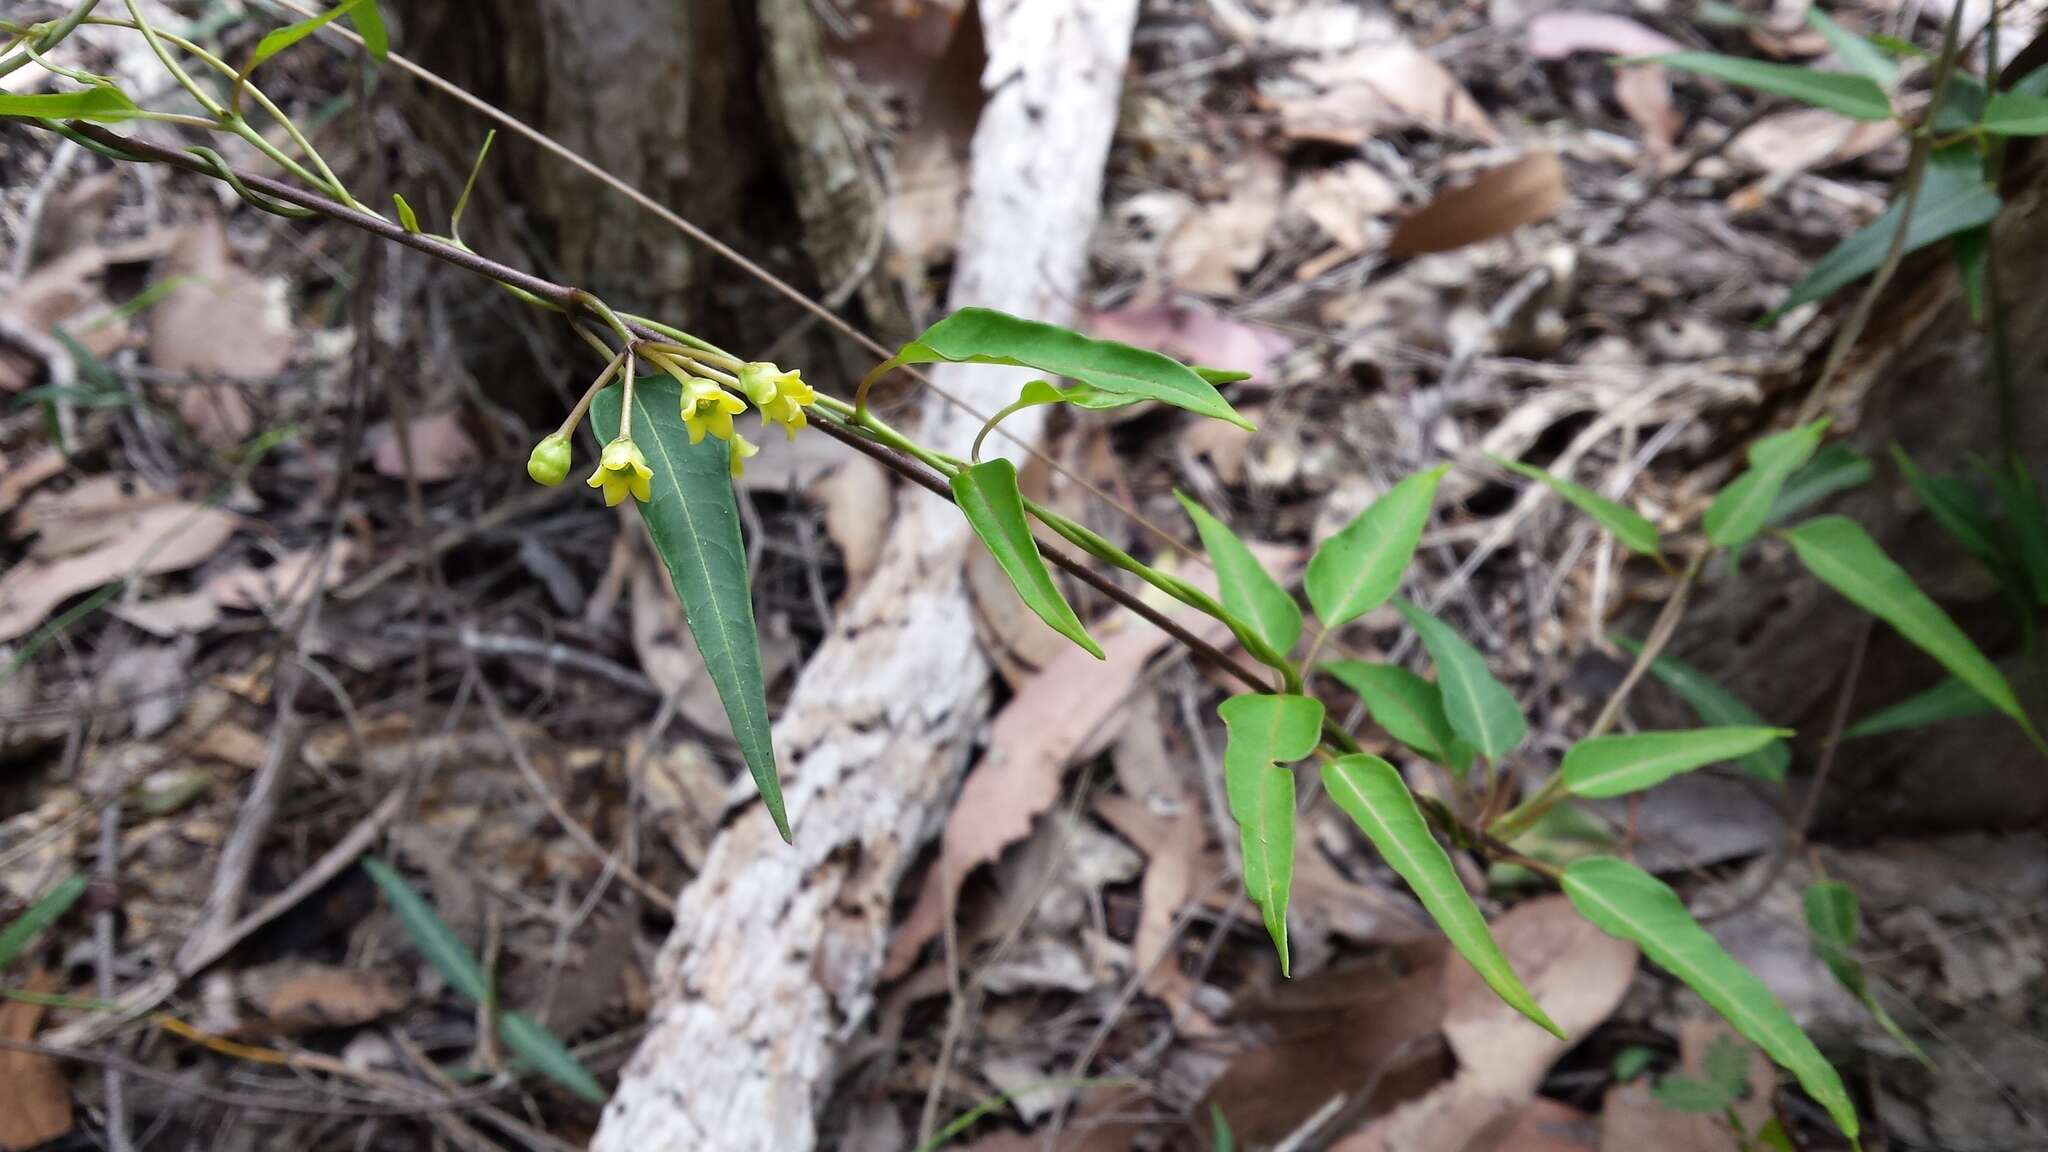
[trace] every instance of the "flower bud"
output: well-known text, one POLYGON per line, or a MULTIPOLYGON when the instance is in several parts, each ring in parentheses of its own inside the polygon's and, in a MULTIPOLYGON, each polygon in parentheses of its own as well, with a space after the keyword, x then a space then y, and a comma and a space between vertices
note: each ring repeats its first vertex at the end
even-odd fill
POLYGON ((571 445, 566 437, 558 433, 542 439, 534 448, 529 456, 528 469, 530 477, 539 484, 550 487, 558 485, 564 481, 572 465, 571 445))

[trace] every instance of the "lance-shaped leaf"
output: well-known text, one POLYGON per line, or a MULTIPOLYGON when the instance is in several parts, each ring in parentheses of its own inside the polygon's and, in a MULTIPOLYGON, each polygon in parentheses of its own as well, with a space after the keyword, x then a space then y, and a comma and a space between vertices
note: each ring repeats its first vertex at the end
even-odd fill
POLYGON ((383 61, 388 58, 389 46, 389 35, 376 0, 366 0, 350 12, 349 21, 363 40, 365 48, 376 60, 383 61))
POLYGON ((1802 562, 1815 576, 1852 602, 1881 619, 2014 720, 2038 743, 2039 739, 2005 677, 1943 611, 1916 586, 1909 575, 1891 560, 1857 523, 1842 516, 1824 516, 1810 520, 1784 532, 1802 562))
POLYGON ((1925 473, 1900 446, 1893 444, 1892 455, 1912 491, 1935 522, 1962 548, 1996 570, 2003 567, 2003 557, 1995 541, 1996 531, 1976 492, 1965 479, 1925 473))
POLYGON ((1062 387, 1045 380, 1033 380, 1024 385, 1020 391, 1018 405, 1027 407, 1061 403, 1092 410, 1110 410, 1141 402, 1145 398, 1140 396, 1105 392, 1086 384, 1074 384, 1062 387))
POLYGON ((1820 881, 1805 889, 1803 903, 1808 925, 1813 934, 1815 951, 1845 990, 1865 1005, 1878 1024, 1920 1062, 1932 1067, 1932 1062, 1921 1048, 1897 1023, 1875 998, 1868 986, 1862 966, 1852 950, 1860 930, 1860 909, 1854 890, 1839 881, 1820 881))
POLYGON ((73 874, 61 880, 0 931, 0 971, 4 969, 37 935, 61 918, 88 888, 88 879, 83 874, 73 874))
POLYGON ((1385 603, 1397 589, 1427 523, 1436 489, 1448 466, 1442 466, 1404 478, 1319 547, 1307 564, 1303 582, 1309 599, 1325 629, 1333 629, 1385 603))
POLYGON ((1802 67, 1705 52, 1684 52, 1643 57, 1640 61, 1660 64, 1673 69, 1711 77, 1736 85, 1783 96, 1862 120, 1886 120, 1892 116, 1891 104, 1884 90, 1866 76, 1844 73, 1825 72, 1802 67))
POLYGON ((1049 626, 1101 660, 1105 653, 1089 634, 1052 579, 1031 531, 1014 464, 1003 458, 994 458, 955 473, 950 484, 958 507, 1026 605, 1049 626))
POLYGON ((1841 735, 1844 740, 1854 739, 1923 727, 1945 720, 1984 714, 1995 711, 1993 704, 1974 688, 1950 675, 1926 690, 1900 701, 1849 726, 1841 735))
POLYGON ((1783 487, 1792 474, 1811 459, 1830 421, 1824 419, 1759 439, 1748 446, 1749 467, 1718 494, 1706 512, 1702 523, 1712 543, 1721 548, 1737 548, 1751 540, 1762 528, 1783 487))
POLYGON ((134 118, 142 111, 119 89, 110 85, 96 85, 77 91, 33 94, 0 93, 0 116, 15 116, 56 120, 80 120, 94 122, 116 122, 134 118))
MULTIPOLYGON (((1660 655, 1651 664, 1649 672, 1688 705, 1703 723, 1716 726, 1764 727, 1763 721, 1752 709, 1695 668, 1670 656, 1660 655)), ((1756 751, 1738 758, 1736 766, 1744 772, 1760 779, 1775 782, 1785 780, 1792 756, 1785 743, 1774 741, 1756 751)), ((1609 640, 1632 655, 1640 655, 1643 647, 1638 640, 1616 635, 1609 640)))
POLYGON ((1184 493, 1174 493, 1195 524, 1217 575, 1223 605, 1230 614, 1250 625, 1255 633, 1282 655, 1290 651, 1299 639, 1304 621, 1298 603, 1265 569, 1239 538, 1223 523, 1184 493))
POLYGON ((1286 916, 1294 868, 1295 822, 1295 786, 1289 765, 1311 754, 1319 744, 1323 704, 1308 696, 1248 694, 1232 697, 1218 706, 1228 734, 1224 759, 1227 798, 1233 819, 1240 825, 1244 881, 1278 950, 1283 975, 1289 971, 1286 916))
POLYGON ((1555 476, 1546 470, 1523 462, 1490 455, 1491 459, 1501 466, 1545 485, 1613 533, 1619 542, 1634 552, 1652 557, 1660 555, 1659 535, 1653 523, 1633 510, 1570 481, 1555 476))
POLYGON ((2018 568, 2028 587, 2026 591, 2037 603, 2048 604, 2048 509, 2044 509, 2035 481, 2023 462, 2014 459, 2007 468, 1996 473, 1993 478, 2018 557, 2018 568))
POLYGON ((1794 1075, 1808 1094, 1828 1112, 1842 1132, 1854 1141, 1859 1132, 1858 1118, 1840 1077, 1764 984, 1731 956, 1693 918, 1671 889, 1639 868, 1615 857, 1593 857, 1573 863, 1564 872, 1562 887, 1580 914, 1607 934, 1636 943, 1651 960, 1682 980, 1744 1036, 1794 1075))
POLYGON ((372 51, 381 59, 383 55, 372 42, 372 32, 365 30, 361 11, 369 9, 369 18, 385 52, 388 52, 388 37, 383 36, 383 25, 374 0, 346 0, 316 16, 270 32, 259 41, 240 71, 237 80, 238 85, 264 62, 296 44, 328 24, 345 16, 349 17, 372 51))
POLYGON ((1458 877, 1450 857, 1432 835, 1423 816, 1396 769, 1375 755, 1355 754, 1324 764, 1321 775, 1326 789, 1416 895, 1458 951, 1503 1001, 1561 1039, 1568 1039, 1526 989, 1493 938, 1484 919, 1458 877))
MULTIPOLYGON (((394 869, 373 857, 361 862, 421 952, 456 992, 481 1005, 491 1000, 489 978, 473 953, 414 887, 394 869)), ((506 1046, 537 1071, 588 1100, 601 1104, 606 1098, 600 1085, 563 1044, 532 1018, 516 1012, 500 1012, 496 1018, 497 1029, 506 1046)))
POLYGON ((1397 609, 1418 634, 1433 661, 1448 720, 1454 732, 1492 761, 1509 754, 1522 743, 1527 733, 1526 719, 1511 693, 1490 673, 1482 656, 1449 625, 1404 598, 1394 600, 1397 609))
POLYGON ((1323 664, 1320 668, 1352 690, 1363 701, 1373 720, 1404 745, 1461 776, 1469 770, 1475 749, 1455 734, 1446 714, 1439 686, 1399 666, 1351 660, 1323 664))
MULTIPOLYGON (((652 472, 650 501, 639 504, 640 514, 681 602, 689 628, 719 696, 741 754, 779 832, 788 841, 790 834, 775 763, 746 558, 730 476, 728 444, 713 437, 693 445, 680 415, 681 388, 670 376, 641 378, 635 382, 632 430, 652 472)), ((602 440, 619 425, 621 388, 617 384, 599 393, 592 405, 592 418, 602 440)))
MULTIPOLYGON (((1982 159, 1973 144, 1964 143, 1935 151, 1929 158, 1906 236, 1907 253, 1964 231, 1989 223, 2000 211, 2002 201, 1985 180, 1982 159)), ((1822 298, 1876 270, 1883 263, 1899 224, 1902 202, 1895 201, 1884 213, 1821 258, 1762 322, 1769 323, 1793 308, 1822 298)))
POLYGON ((1763 727, 1717 727, 1691 730, 1646 732, 1596 737, 1580 741, 1567 752, 1560 770, 1564 783, 1573 794, 1589 798, 1606 798, 1645 790, 1677 774, 1748 755, 1773 742, 1792 735, 1791 730, 1763 727))
POLYGON ((1777 526, 1835 494, 1858 487, 1870 481, 1874 475, 1874 467, 1869 458, 1840 442, 1825 446, 1810 460, 1792 473, 1784 483, 1766 518, 1767 526, 1777 526))
POLYGON ((1897 82, 1898 68, 1881 47, 1843 27, 1816 6, 1808 11, 1808 24, 1823 36, 1841 62, 1869 79, 1883 90, 1890 90, 1897 82))
POLYGON ((1984 109, 1981 121, 1982 130, 1995 135, 2016 136, 2034 136, 2048 134, 2048 97, 2012 92, 1999 92, 1991 95, 1984 109))
POLYGON ((1242 418, 1202 374, 1162 354, 1112 341, 1096 340, 1056 325, 1028 320, 985 308, 965 308, 942 319, 869 374, 870 381, 900 366, 944 361, 1028 367, 1067 377, 1106 393, 1147 398, 1251 429, 1255 426, 1242 418))

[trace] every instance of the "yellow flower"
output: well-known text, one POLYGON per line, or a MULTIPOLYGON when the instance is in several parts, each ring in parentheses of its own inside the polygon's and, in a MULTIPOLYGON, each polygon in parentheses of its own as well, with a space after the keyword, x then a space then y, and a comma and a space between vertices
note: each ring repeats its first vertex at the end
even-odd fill
POLYGON ((732 478, 737 479, 744 474, 744 460, 759 453, 759 448, 750 442, 742 435, 735 433, 731 442, 729 471, 732 478))
POLYGON ((745 411, 746 403, 711 381, 693 378, 684 384, 681 402, 681 416, 685 423, 692 444, 701 443, 707 433, 719 439, 730 440, 734 435, 732 416, 745 411))
POLYGON ((782 424, 791 440, 807 424, 807 417, 803 409, 815 401, 815 391, 802 380, 798 370, 783 372, 773 363, 753 362, 742 367, 739 376, 741 386, 761 413, 764 425, 771 422, 782 424))
POLYGON ((540 441, 531 452, 528 465, 529 474, 537 483, 552 487, 562 483, 572 466, 571 447, 566 436, 553 434, 540 441))
POLYGON ((642 453, 629 437, 621 436, 608 443, 602 451, 598 468, 592 473, 587 482, 591 488, 602 488, 607 507, 618 505, 629 492, 637 501, 646 502, 651 498, 651 472, 642 453))

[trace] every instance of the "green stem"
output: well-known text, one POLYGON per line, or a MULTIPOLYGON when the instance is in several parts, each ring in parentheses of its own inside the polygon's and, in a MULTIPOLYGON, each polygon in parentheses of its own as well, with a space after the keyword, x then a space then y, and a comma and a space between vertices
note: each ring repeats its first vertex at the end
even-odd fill
POLYGON ((172 58, 156 31, 148 22, 136 0, 124 0, 136 29, 141 33, 152 52, 177 83, 186 91, 214 118, 225 121, 228 117, 227 110, 193 80, 180 64, 172 58))
POLYGON ((977 465, 980 461, 981 449, 987 437, 999 423, 1010 415, 1032 405, 1036 402, 1021 398, 996 413, 983 424, 972 443, 970 450, 970 460, 977 465))
MULTIPOLYGON (((71 34, 74 29, 88 17, 97 5, 98 0, 80 0, 65 17, 53 25, 49 25, 33 48, 46 53, 71 34)), ((25 51, 0 61, 0 77, 9 74, 30 63, 30 54, 25 51)))

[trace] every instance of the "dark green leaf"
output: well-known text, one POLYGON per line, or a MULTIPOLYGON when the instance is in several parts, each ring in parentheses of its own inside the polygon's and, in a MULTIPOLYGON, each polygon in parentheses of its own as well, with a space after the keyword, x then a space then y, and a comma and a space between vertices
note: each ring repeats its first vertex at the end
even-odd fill
POLYGON ((1875 121, 1892 117, 1891 104, 1883 89, 1866 76, 1843 73, 1824 72, 1802 67, 1705 52, 1683 52, 1641 58, 1645 62, 1658 63, 1673 69, 1694 73, 1836 111, 1856 119, 1875 121))
POLYGON ((2002 92, 1991 95, 1985 107, 1981 123, 1983 130, 1993 135, 2014 136, 2034 136, 2048 134, 2048 97, 2011 92, 2002 92))
POLYGON ((1634 552, 1650 556, 1660 555, 1659 535, 1653 523, 1633 510, 1581 486, 1553 475, 1545 470, 1523 462, 1490 456, 1498 465, 1544 484, 1613 533, 1619 542, 1634 552))
POLYGON ((1824 1107, 1844 1134, 1854 1141, 1860 1131, 1855 1110, 1838 1074, 1765 986, 1698 925, 1672 890, 1642 869, 1612 856, 1580 860, 1565 870, 1562 884, 1575 909, 1602 931, 1637 944, 1648 958, 1679 978, 1728 1021, 1735 1030, 1795 1076, 1810 1097, 1824 1107))
POLYGON ((1325 629, 1334 629, 1385 603, 1398 588, 1429 518, 1434 495, 1448 465, 1405 477, 1339 531, 1323 542, 1307 564, 1303 583, 1309 599, 1325 629))
POLYGON ((1254 555, 1227 526, 1183 493, 1174 493, 1194 522, 1217 575, 1221 597, 1226 611, 1251 626, 1253 632, 1284 656, 1299 640, 1303 624, 1302 611, 1292 595, 1265 570, 1254 555))
POLYGON ((1816 5, 1808 9, 1807 19, 1810 25, 1824 37, 1841 62, 1869 79, 1881 89, 1889 91, 1898 80, 1897 67, 1883 50, 1868 40, 1847 30, 1831 18, 1816 5))
POLYGON ((989 309, 967 307, 941 320, 869 375, 870 380, 895 367, 939 361, 1024 366, 1071 378, 1106 393, 1148 398, 1251 429, 1208 380, 1194 370, 1158 353, 1111 341, 1095 340, 1059 326, 1019 318, 989 309))
POLYGON ((1984 319, 1985 282, 1989 261, 1990 227, 1986 225, 1959 232, 1951 238, 1951 251, 1964 292, 1972 324, 1982 324, 1984 319))
POLYGON ((1750 1052, 1743 1044, 1729 1036, 1721 1035, 1716 1037, 1709 1045, 1702 1060, 1703 1070, 1709 1080, 1721 1087, 1732 1096, 1739 1098, 1747 1087, 1749 1076, 1750 1052))
POLYGON ((1841 516, 1820 516, 1785 532, 1802 562, 1814 575, 1846 598, 1886 622, 2022 726, 2030 736, 2039 739, 2003 675, 1941 609, 1918 588, 1907 573, 1896 565, 1856 522, 1841 516))
POLYGON ((955 473, 950 486, 960 510, 1010 581, 1022 601, 1049 626, 1099 659, 1105 658, 1102 648, 1094 641, 1054 583, 1031 532, 1014 465, 1004 458, 995 458, 955 473))
POLYGON ((1935 475, 1923 472, 1904 450, 1895 444, 1892 449, 1894 459, 1911 489, 1931 516, 1957 544, 1996 570, 2003 567, 2003 557, 1996 544, 1993 525, 1971 485, 1961 478, 1935 475))
POLYGON ((1568 1039, 1523 985, 1492 936, 1483 917, 1460 880, 1451 859, 1434 837, 1399 773, 1386 760, 1359 753, 1323 765, 1322 780, 1331 797, 1358 825, 1389 865, 1405 881, 1457 949, 1503 1001, 1561 1039, 1568 1039))
POLYGON ((1580 741, 1567 752, 1559 772, 1571 793, 1588 798, 1605 798, 1645 790, 1675 775, 1750 754, 1793 733, 1789 730, 1763 727, 1717 727, 1691 730, 1646 732, 1595 737, 1580 741))
POLYGON ((1951 676, 1944 679, 1928 689, 1888 707, 1848 727, 1842 734, 1842 739, 1848 740, 1923 727, 1945 720, 1989 713, 1997 709, 1973 687, 1951 676))
POLYGON ((1719 492, 1704 515, 1703 525, 1711 542, 1724 549, 1741 547, 1761 531, 1789 476, 1811 459, 1831 420, 1825 418, 1753 441, 1748 450, 1749 468, 1719 492))
POLYGON ((2034 69, 2010 86, 2007 91, 2012 94, 2043 97, 2048 97, 2048 66, 2042 66, 2034 69))
POLYGON ((1372 719, 1397 740, 1436 763, 1449 767, 1460 776, 1469 770, 1475 749, 1459 738, 1450 725, 1439 688, 1426 679, 1397 666, 1352 660, 1326 663, 1321 668, 1353 691, 1364 702, 1372 719))
POLYGON ((1766 526, 1777 526, 1835 494, 1858 487, 1870 481, 1875 471, 1870 460, 1845 444, 1838 442, 1824 447, 1810 460, 1792 473, 1785 482, 1766 519, 1766 526))
POLYGON ((508 1048, 538 1072, 586 1100, 601 1104, 606 1100, 606 1094, 592 1075, 563 1043, 538 1022, 520 1012, 504 1012, 496 1020, 499 1036, 508 1048))
POLYGON ((1446 713, 1454 731, 1489 759, 1496 760, 1519 747, 1527 733, 1526 720, 1511 693, 1492 676, 1482 656, 1447 624, 1401 597, 1393 601, 1404 618, 1417 632, 1434 663, 1446 713))
MULTIPOLYGON (((1763 727, 1763 721, 1752 709, 1696 669, 1670 656, 1661 655, 1650 665, 1650 673, 1684 701, 1703 723, 1714 726, 1763 727)), ((1791 757, 1789 749, 1781 742, 1772 742, 1761 749, 1737 760, 1737 766, 1749 775, 1772 782, 1783 781, 1789 770, 1791 757)), ((1611 641, 1632 655, 1639 655, 1643 648, 1639 641, 1624 636, 1609 636, 1611 641)))
POLYGON ((0 931, 0 971, 4 969, 39 934, 62 917, 87 889, 88 881, 83 874, 72 874, 61 880, 0 931))
POLYGON ((418 892, 394 869, 376 858, 365 858, 361 865, 380 889, 421 952, 456 992, 475 1003, 485 1003, 490 997, 489 980, 472 952, 418 892))
MULTIPOLYGON (((1929 159, 1906 239, 1908 253, 1963 231, 1990 223, 2003 203, 1984 180, 1982 160, 1972 145, 1964 144, 1938 150, 1929 159)), ((1767 323, 1793 308, 1823 298, 1875 271, 1882 264, 1898 228, 1901 207, 1896 201, 1878 219, 1851 235, 1818 261, 1781 304, 1763 319, 1767 323)))
POLYGON ((2020 568, 2036 603, 2048 604, 2048 510, 2044 510, 2037 485, 2024 463, 2014 460, 2008 468, 1995 474, 1994 479, 2008 527, 2014 540, 2020 568))
MULTIPOLYGON (((240 77, 245 78, 264 62, 291 47, 333 21, 349 15, 355 23, 355 14, 366 7, 371 9, 378 29, 382 30, 381 18, 375 16, 374 0, 343 0, 345 1, 312 18, 270 32, 261 39, 241 69, 240 77)), ((362 28, 359 22, 357 27, 360 34, 362 28)))
POLYGON ((1934 114, 1933 127, 1937 137, 1975 131, 1982 117, 1989 98, 1989 92, 1977 77, 1958 71, 1952 74, 1942 104, 1934 114))
POLYGON ((1324 709, 1320 702, 1306 696, 1246 694, 1229 698, 1218 707, 1228 733, 1224 759, 1227 799, 1233 818, 1240 825, 1244 880, 1251 898, 1259 907, 1279 955, 1284 976, 1290 969, 1286 916, 1294 869, 1295 821, 1295 786, 1289 765, 1312 754, 1319 742, 1324 709))
POLYGON ((1718 1114, 1740 1098, 1720 1085, 1707 1080, 1674 1074, 1662 1078, 1651 1087, 1651 1097, 1662 1107, 1670 1111, 1688 1114, 1718 1114))
POLYGON ((119 89, 109 85, 99 85, 76 91, 33 94, 26 95, 0 92, 0 116, 14 116, 60 120, 80 120, 96 122, 116 122, 134 118, 141 110, 119 89))
POLYGON ((1918 1045, 1877 1001, 1868 986, 1862 966, 1852 950, 1860 930, 1860 911, 1854 890, 1839 882, 1821 881, 1807 887, 1803 899, 1808 925, 1813 935, 1816 953, 1846 991, 1864 1004, 1878 1024, 1919 1061, 1932 1067, 1932 1062, 1918 1045))
MULTIPOLYGON (((790 838, 774 757, 746 559, 730 475, 727 443, 711 437, 693 446, 682 420, 680 386, 669 376, 636 380, 632 428, 652 470, 652 499, 638 508, 681 602, 693 638, 709 672, 751 776, 780 834, 790 838)), ((618 428, 621 388, 614 384, 595 397, 591 413, 597 429, 618 428)))
POLYGON ((1612 1073, 1616 1081, 1625 1083, 1634 1079, 1648 1069, 1656 1054, 1652 1049, 1638 1045, 1632 1045, 1623 1049, 1616 1056, 1612 1066, 1612 1073))

